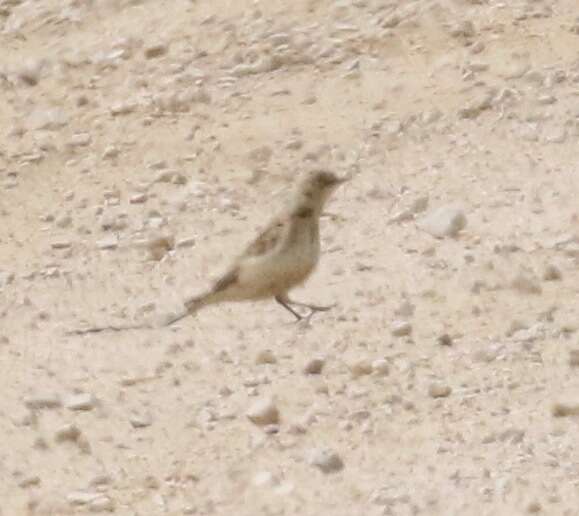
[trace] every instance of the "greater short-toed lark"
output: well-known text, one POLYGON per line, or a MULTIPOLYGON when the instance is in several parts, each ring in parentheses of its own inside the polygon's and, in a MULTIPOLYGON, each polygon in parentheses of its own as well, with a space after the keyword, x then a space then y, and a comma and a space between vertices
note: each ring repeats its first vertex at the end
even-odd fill
POLYGON ((310 308, 310 317, 314 312, 328 310, 333 306, 320 306, 293 301, 288 296, 288 292, 305 281, 314 270, 319 260, 320 251, 319 220, 324 205, 336 188, 346 180, 328 171, 319 170, 311 173, 300 185, 291 204, 262 231, 259 235, 232 264, 228 271, 206 292, 187 300, 183 311, 166 321, 167 326, 208 305, 232 301, 260 300, 272 297, 299 320, 303 318, 292 306, 310 308))

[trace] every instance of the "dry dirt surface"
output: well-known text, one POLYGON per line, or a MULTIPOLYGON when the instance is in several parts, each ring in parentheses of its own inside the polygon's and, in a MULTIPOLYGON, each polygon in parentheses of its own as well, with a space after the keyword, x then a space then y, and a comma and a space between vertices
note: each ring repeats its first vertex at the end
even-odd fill
POLYGON ((1 516, 109 513, 124 515, 322 516, 579 514, 579 359, 577 294, 579 289, 579 24, 577 0, 262 0, 0 0, 0 512, 1 516), (318 166, 355 176, 331 201, 322 220, 323 257, 319 269, 295 298, 339 306, 300 325, 273 301, 212 306, 172 327, 72 335, 71 331, 105 325, 139 324, 180 308, 182 300, 204 288, 281 205, 300 173, 318 166))

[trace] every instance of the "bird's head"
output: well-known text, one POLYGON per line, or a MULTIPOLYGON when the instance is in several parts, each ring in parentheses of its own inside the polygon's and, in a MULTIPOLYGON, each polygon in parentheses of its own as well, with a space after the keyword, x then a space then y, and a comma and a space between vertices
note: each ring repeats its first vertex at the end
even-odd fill
POLYGON ((320 210, 331 195, 339 186, 347 180, 347 178, 339 177, 332 172, 324 170, 315 170, 310 173, 303 181, 300 186, 299 191, 302 202, 316 210, 320 210))

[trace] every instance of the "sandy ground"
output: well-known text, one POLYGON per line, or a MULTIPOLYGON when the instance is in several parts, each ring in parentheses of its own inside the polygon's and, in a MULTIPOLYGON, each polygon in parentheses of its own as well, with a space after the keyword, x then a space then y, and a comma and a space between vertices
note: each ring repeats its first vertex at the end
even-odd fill
POLYGON ((121 515, 454 515, 579 514, 579 355, 577 311, 579 239, 579 24, 576 0, 527 1, 463 0, 354 1, 0 0, 0 436, 0 513, 4 516, 111 512, 121 515), (214 306, 172 328, 70 336, 67 331, 99 325, 137 323, 178 308, 183 298, 204 288, 280 206, 300 173, 317 165, 357 176, 332 201, 322 222, 324 255, 318 271, 294 296, 317 303, 339 303, 333 311, 315 316, 310 326, 293 324, 290 315, 272 302, 214 306), (468 223, 459 233, 435 239, 425 223, 447 206, 456 207, 468 223), (280 413, 258 425, 246 415, 267 402, 280 413))

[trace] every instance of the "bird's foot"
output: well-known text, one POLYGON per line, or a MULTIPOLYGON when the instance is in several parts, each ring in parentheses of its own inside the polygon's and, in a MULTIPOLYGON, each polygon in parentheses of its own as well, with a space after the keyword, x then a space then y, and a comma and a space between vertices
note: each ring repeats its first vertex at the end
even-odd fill
POLYGON ((331 305, 317 305, 302 303, 298 305, 307 308, 309 308, 312 313, 319 312, 323 312, 328 311, 336 307, 338 303, 335 303, 331 305))
POLYGON ((324 312, 328 311, 338 305, 336 303, 327 306, 307 304, 307 303, 292 302, 292 304, 309 309, 309 313, 303 317, 300 313, 298 319, 294 322, 302 324, 306 326, 310 324, 312 318, 316 313, 320 312, 324 312))
POLYGON ((338 304, 334 304, 327 306, 317 305, 290 300, 287 296, 276 296, 275 299, 278 303, 288 310, 296 319, 295 323, 299 323, 303 321, 308 324, 314 314, 318 312, 324 312, 333 308, 338 304), (302 315, 293 308, 294 306, 306 308, 310 311, 306 316, 302 315))

